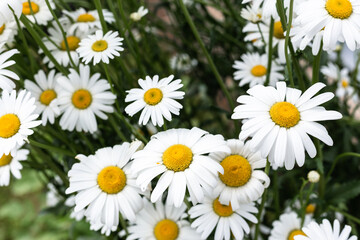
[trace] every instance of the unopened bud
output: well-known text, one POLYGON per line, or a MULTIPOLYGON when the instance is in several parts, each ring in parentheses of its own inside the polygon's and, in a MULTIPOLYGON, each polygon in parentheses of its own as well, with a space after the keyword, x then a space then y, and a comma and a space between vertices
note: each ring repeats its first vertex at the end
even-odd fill
POLYGON ((319 181, 320 177, 320 175, 317 171, 313 170, 309 172, 307 176, 309 181, 312 183, 317 183, 319 181))

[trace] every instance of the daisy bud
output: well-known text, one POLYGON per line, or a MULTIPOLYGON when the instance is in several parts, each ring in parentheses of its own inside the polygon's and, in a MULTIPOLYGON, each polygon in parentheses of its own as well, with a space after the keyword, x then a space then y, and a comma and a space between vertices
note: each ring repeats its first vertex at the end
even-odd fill
POLYGON ((319 181, 320 177, 320 175, 317 171, 313 170, 309 172, 307 176, 309 181, 312 183, 317 183, 319 181))

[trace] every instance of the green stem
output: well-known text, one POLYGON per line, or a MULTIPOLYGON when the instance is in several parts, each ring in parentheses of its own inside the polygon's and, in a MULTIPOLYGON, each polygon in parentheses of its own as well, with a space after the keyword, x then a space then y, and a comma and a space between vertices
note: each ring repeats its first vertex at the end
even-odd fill
MULTIPOLYGON (((325 180, 325 174, 323 164, 323 157, 322 150, 320 146, 320 143, 318 139, 315 139, 314 142, 317 152, 317 159, 316 159, 318 167, 318 172, 320 173, 319 188, 318 193, 319 191, 319 197, 322 201, 324 199, 326 183, 325 180)), ((320 215, 322 212, 322 206, 320 205, 316 207, 315 216, 320 216, 320 215)))
POLYGON ((278 171, 274 172, 274 177, 273 182, 275 194, 274 192, 274 198, 276 214, 276 218, 278 218, 280 215, 280 209, 279 192, 279 183, 278 174, 279 174, 278 171))
POLYGON ((272 55, 273 49, 272 44, 273 40, 274 28, 274 20, 271 16, 270 29, 268 45, 268 61, 267 66, 266 79, 264 83, 264 86, 268 86, 270 81, 271 68, 272 64, 272 55))
POLYGON ((127 227, 127 226, 126 222, 121 213, 119 215, 120 223, 123 229, 125 230, 126 236, 126 238, 129 234, 127 227))
POLYGON ((135 136, 137 138, 142 141, 142 142, 146 144, 149 141, 135 129, 133 125, 129 123, 123 115, 122 112, 116 112, 114 113, 127 127, 127 128, 131 130, 131 131, 135 136))
POLYGON ((319 81, 320 65, 322 49, 321 45, 320 48, 319 53, 315 56, 313 65, 312 78, 312 84, 314 84, 318 82, 319 81))
POLYGON ((294 0, 290 0, 290 7, 289 20, 287 24, 285 42, 285 52, 286 64, 288 72, 289 79, 291 87, 295 87, 293 78, 292 74, 292 70, 291 63, 289 56, 288 49, 290 35, 290 30, 292 25, 293 11, 293 4, 294 0))
MULTIPOLYGON (((237 12, 235 12, 234 8, 230 2, 229 0, 224 0, 224 2, 226 6, 229 10, 233 18, 237 21, 240 26, 243 26, 245 24, 245 20, 241 18, 240 19, 240 14, 239 14, 241 11, 241 9, 237 10, 237 12)), ((242 5, 239 4, 240 8, 242 5)))
POLYGON ((47 150, 51 152, 56 152, 63 155, 71 157, 72 157, 76 156, 70 151, 56 147, 47 145, 36 141, 31 139, 29 139, 29 144, 47 150))
POLYGON ((328 181, 337 164, 340 159, 351 156, 355 157, 359 157, 360 159, 360 153, 348 152, 344 153, 343 153, 337 156, 334 161, 331 167, 331 168, 328 173, 326 178, 328 181))
POLYGON ((340 209, 333 206, 328 207, 332 210, 340 213, 349 219, 350 219, 358 224, 360 224, 360 219, 347 213, 348 212, 343 211, 340 209))
POLYGON ((301 216, 301 226, 303 226, 305 220, 306 210, 310 197, 311 193, 313 192, 314 186, 316 184, 312 183, 311 182, 310 188, 306 196, 305 202, 302 203, 301 216))
POLYGON ((107 33, 107 27, 104 17, 101 5, 100 0, 94 0, 94 3, 98 13, 102 28, 103 32, 103 34, 107 33))
POLYGON ((113 130, 115 130, 115 131, 120 138, 123 142, 127 142, 127 139, 123 133, 119 130, 119 126, 116 122, 113 116, 109 116, 109 120, 111 125, 113 126, 113 130))
MULTIPOLYGON (((260 233, 260 229, 261 217, 265 204, 267 196, 267 193, 268 189, 265 189, 265 190, 262 197, 261 203, 259 209, 259 211, 257 215, 257 219, 258 221, 256 225, 255 231, 255 235, 254 240, 258 240, 259 235, 260 233)), ((267 159, 267 163, 265 168, 265 172, 268 176, 269 175, 270 167, 270 163, 267 159)))

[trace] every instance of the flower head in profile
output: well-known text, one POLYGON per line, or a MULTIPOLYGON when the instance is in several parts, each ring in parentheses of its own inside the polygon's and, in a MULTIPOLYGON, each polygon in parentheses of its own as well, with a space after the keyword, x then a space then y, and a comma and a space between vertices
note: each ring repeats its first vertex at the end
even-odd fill
MULTIPOLYGON (((17 26, 16 21, 12 20, 13 21, 7 21, 2 25, 0 25, 0 43, 4 43, 10 45, 8 46, 13 46, 14 38, 15 40, 15 35, 17 34, 18 30, 17 26)), ((1 46, 0 48, 1 50, 1 46)))
POLYGON ((0 155, 4 154, 7 155, 13 150, 23 145, 28 136, 33 134, 33 128, 41 124, 41 121, 36 120, 39 115, 35 113, 36 106, 35 103, 35 98, 31 96, 31 93, 25 90, 22 90, 18 93, 14 90, 10 93, 4 90, 0 99, 0 155))
POLYGON ((130 18, 134 21, 140 21, 142 17, 143 17, 148 13, 148 9, 144 8, 144 6, 142 6, 136 11, 138 12, 134 12, 130 14, 130 18))
POLYGON ((187 189, 189 191, 191 201, 195 204, 203 201, 204 196, 204 192, 212 193, 213 189, 217 183, 217 172, 224 173, 222 166, 217 162, 208 156, 209 153, 220 152, 231 153, 229 148, 221 135, 214 135, 195 127, 191 129, 172 129, 155 134, 144 148, 133 155, 134 161, 132 167, 133 171, 139 173, 136 183, 144 190, 153 179, 160 175, 160 177, 154 189, 151 194, 151 201, 154 202, 161 198, 166 189, 168 189, 167 200, 167 205, 173 205, 176 207, 180 207, 184 200, 187 189))
MULTIPOLYGON (((23 15, 31 21, 31 22, 36 23, 40 25, 47 25, 48 21, 52 20, 54 18, 53 17, 45 1, 46 0, 22 0, 22 7, 23 5, 22 11, 23 15)), ((50 5, 52 9, 55 9, 55 5, 53 1, 54 0, 49 0, 50 5)))
POLYGON ((112 59, 116 56, 120 56, 119 52, 125 49, 121 47, 122 45, 123 38, 118 37, 118 32, 109 31, 104 36, 102 31, 98 30, 94 35, 91 35, 84 39, 79 43, 79 48, 76 49, 80 57, 85 64, 88 64, 92 59, 94 65, 98 64, 100 61, 109 64, 109 58, 112 59))
POLYGON ((60 110, 58 105, 58 101, 57 97, 60 91, 60 88, 56 80, 62 75, 54 70, 51 70, 47 77, 44 72, 45 71, 41 70, 34 76, 35 82, 29 80, 25 80, 25 88, 30 91, 33 97, 35 97, 36 101, 35 103, 37 107, 36 110, 37 113, 42 114, 42 125, 45 126, 48 121, 53 124, 56 116, 60 115, 60 110))
POLYGON ((72 131, 76 128, 76 131, 83 131, 93 133, 98 129, 96 117, 106 120, 108 116, 104 113, 112 113, 114 110, 112 105, 115 101, 116 97, 110 90, 110 84, 105 80, 100 78, 100 74, 98 73, 90 76, 90 67, 88 66, 80 65, 80 70, 79 74, 75 69, 70 69, 70 74, 66 77, 62 76, 57 79, 57 82, 61 88, 59 94, 58 99, 60 110, 63 114, 60 120, 60 125, 62 129, 72 131))
MULTIPOLYGON (((6 69, 6 68, 15 64, 16 62, 13 60, 9 60, 13 55, 19 53, 19 51, 15 49, 11 49, 13 50, 6 51, 0 54, 0 89, 5 90, 9 92, 13 90, 16 86, 12 79, 16 80, 20 79, 18 75, 15 73, 11 71, 6 69)), ((4 45, 4 43, 0 43, 0 51, 1 53, 1 49, 4 45)))
POLYGON ((21 161, 27 160, 27 157, 29 153, 29 150, 25 149, 20 149, 18 145, 8 154, 2 154, 0 158, 0 186, 8 186, 10 182, 11 174, 17 179, 21 179, 21 175, 20 171, 22 168, 22 166, 20 162, 21 161))
POLYGON ((299 90, 294 88, 287 88, 285 82, 277 82, 276 88, 268 86, 257 85, 247 91, 248 95, 242 95, 237 100, 241 105, 236 107, 232 116, 233 119, 249 119, 242 126, 239 138, 244 140, 249 137, 253 138, 249 141, 250 147, 260 151, 263 157, 268 156, 269 161, 276 167, 284 167, 289 170, 295 167, 295 160, 299 166, 303 166, 305 159, 305 149, 311 158, 315 157, 316 153, 316 149, 308 134, 319 139, 328 145, 333 145, 333 141, 329 135, 325 127, 316 121, 336 120, 343 117, 338 111, 329 111, 322 107, 320 105, 330 100, 334 97, 333 93, 327 92, 315 96, 318 91, 325 87, 325 84, 319 83, 314 84, 303 93, 299 90))
POLYGON ((139 120, 139 124, 146 125, 151 117, 151 121, 154 126, 162 126, 164 123, 164 118, 169 121, 173 120, 171 114, 179 115, 182 105, 175 100, 182 99, 185 93, 182 91, 178 91, 182 86, 180 78, 173 81, 174 75, 159 80, 159 76, 156 75, 152 78, 146 75, 146 80, 140 79, 137 81, 141 87, 129 90, 124 102, 133 102, 124 109, 126 113, 131 116, 142 110, 139 120))

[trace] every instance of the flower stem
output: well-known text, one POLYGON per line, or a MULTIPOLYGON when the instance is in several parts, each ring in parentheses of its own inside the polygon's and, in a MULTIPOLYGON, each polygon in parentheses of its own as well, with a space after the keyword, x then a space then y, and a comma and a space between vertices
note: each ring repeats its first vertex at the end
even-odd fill
POLYGON ((286 64, 288 72, 289 79, 291 87, 295 87, 293 78, 292 74, 292 70, 291 63, 289 56, 288 49, 290 34, 289 36, 292 23, 293 13, 293 4, 294 0, 290 0, 290 8, 289 19, 287 24, 285 42, 285 52, 286 64))
POLYGON ((268 61, 267 66, 266 79, 264 83, 264 86, 268 86, 270 81, 271 68, 272 64, 272 53, 273 49, 272 44, 273 40, 274 28, 274 21, 273 17, 271 17, 270 28, 270 30, 268 42, 268 61))
POLYGON ((319 80, 320 64, 321 59, 322 47, 320 47, 319 53, 315 56, 313 65, 312 78, 312 84, 314 84, 318 82, 319 80))
POLYGON ((329 171, 326 178, 328 181, 337 164, 340 159, 351 156, 355 157, 359 157, 360 159, 360 153, 350 152, 345 152, 347 153, 343 153, 337 156, 333 162, 333 163, 330 170, 329 171))
POLYGON ((108 31, 107 28, 107 27, 104 17, 101 5, 100 0, 94 0, 94 3, 98 13, 102 28, 104 34, 108 31))

